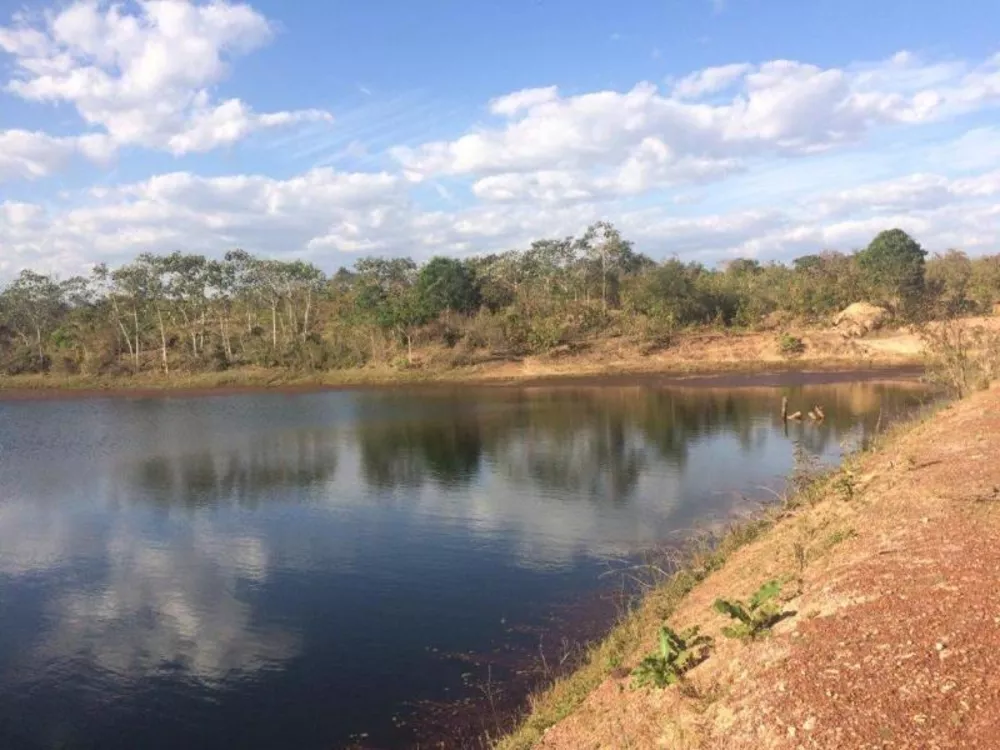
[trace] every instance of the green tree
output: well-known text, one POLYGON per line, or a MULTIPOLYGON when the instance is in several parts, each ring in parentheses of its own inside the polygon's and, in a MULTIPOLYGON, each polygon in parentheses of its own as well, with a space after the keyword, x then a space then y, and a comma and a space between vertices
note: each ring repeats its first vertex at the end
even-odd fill
POLYGON ((901 229, 891 229, 879 233, 865 249, 857 253, 856 260, 876 301, 886 303, 908 314, 913 314, 924 289, 926 251, 911 237, 901 229))
POLYGON ((474 274, 466 264, 455 259, 443 257, 434 257, 420 270, 417 280, 417 293, 420 303, 429 316, 435 317, 444 311, 466 313, 475 310, 479 304, 479 295, 474 274))
POLYGON ((428 319, 428 312, 423 306, 416 286, 417 274, 417 265, 410 258, 365 258, 357 262, 355 267, 358 274, 358 306, 378 326, 393 333, 407 344, 407 361, 413 363, 412 346, 416 328, 428 319))
POLYGON ((48 364, 44 348, 44 341, 56 326, 63 304, 63 287, 50 277, 30 270, 24 270, 4 292, 0 300, 0 308, 10 325, 27 347, 33 349, 37 355, 37 367, 44 370, 48 364))

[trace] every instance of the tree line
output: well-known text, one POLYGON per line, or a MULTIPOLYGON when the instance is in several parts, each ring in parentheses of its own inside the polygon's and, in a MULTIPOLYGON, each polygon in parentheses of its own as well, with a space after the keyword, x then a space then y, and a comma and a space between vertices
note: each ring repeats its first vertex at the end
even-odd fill
POLYGON ((144 253, 122 266, 97 265, 88 276, 63 280, 27 269, 0 291, 0 372, 10 375, 45 372, 121 375, 146 371, 189 372, 248 366, 305 369, 354 368, 373 363, 413 365, 415 347, 430 347, 450 365, 461 365, 492 357, 541 353, 599 336, 625 336, 636 341, 666 346, 678 328, 703 325, 749 328, 791 321, 821 322, 853 302, 866 301, 888 307, 899 320, 990 312, 1000 298, 1000 255, 972 258, 957 249, 933 257, 899 228, 882 232, 865 248, 852 253, 826 251, 798 258, 788 265, 739 258, 714 269, 673 258, 658 263, 641 253, 613 225, 601 221, 576 237, 539 240, 524 249, 460 259, 438 256, 421 265, 409 258, 367 257, 329 276, 311 263, 259 258, 241 249, 228 252, 221 260, 180 252, 164 255, 144 253))

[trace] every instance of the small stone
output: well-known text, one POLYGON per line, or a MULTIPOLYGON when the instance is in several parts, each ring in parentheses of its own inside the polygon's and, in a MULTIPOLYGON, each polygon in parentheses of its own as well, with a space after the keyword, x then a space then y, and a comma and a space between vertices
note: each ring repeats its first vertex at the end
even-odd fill
POLYGON ((806 719, 803 725, 803 729, 806 731, 811 731, 815 728, 817 721, 815 717, 810 717, 806 719))

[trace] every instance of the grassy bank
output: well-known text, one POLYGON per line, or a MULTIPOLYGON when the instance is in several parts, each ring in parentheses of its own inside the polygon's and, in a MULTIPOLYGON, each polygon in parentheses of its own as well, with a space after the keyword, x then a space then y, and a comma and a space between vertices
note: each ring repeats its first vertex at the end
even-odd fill
MULTIPOLYGON (((830 571, 838 547, 863 535, 859 532, 886 512, 886 498, 869 497, 872 486, 888 481, 891 487, 896 471, 913 472, 916 451, 932 447, 926 428, 941 421, 940 408, 928 408, 877 438, 873 444, 847 458, 839 468, 819 475, 797 478, 788 496, 753 518, 733 525, 711 545, 703 540, 692 544, 672 575, 661 577, 636 609, 623 618, 602 642, 592 648, 581 668, 531 697, 526 716, 516 730, 492 744, 498 750, 526 750, 540 745, 547 747, 728 747, 724 731, 715 726, 719 717, 735 710, 730 697, 749 652, 728 641, 682 685, 666 690, 634 689, 629 674, 645 654, 654 652, 658 630, 666 622, 678 628, 697 625, 720 641, 721 618, 710 609, 715 597, 745 597, 767 579, 781 580, 788 606, 800 604, 806 586, 823 587, 833 581, 830 571), (612 736, 620 737, 620 743, 601 741, 612 736)), ((945 409, 945 413, 980 408, 984 397, 999 402, 996 391, 945 409)))

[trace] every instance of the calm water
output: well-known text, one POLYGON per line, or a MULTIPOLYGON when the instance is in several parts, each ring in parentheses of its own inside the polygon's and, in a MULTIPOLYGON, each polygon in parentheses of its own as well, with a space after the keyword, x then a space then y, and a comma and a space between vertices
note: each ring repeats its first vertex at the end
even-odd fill
POLYGON ((858 383, 801 388, 698 389, 656 386, 413 390, 0 402, 0 748, 122 748, 337 748, 362 735, 374 747, 406 746, 413 703, 459 696, 473 666, 444 654, 492 652, 512 638, 518 627, 543 624, 555 608, 608 586, 607 558, 633 555, 705 520, 723 518, 740 507, 743 494, 763 498, 793 467, 795 445, 829 461, 876 424, 880 413, 898 413, 922 398, 915 388, 858 383), (786 436, 776 418, 782 393, 798 408, 821 402, 829 415, 825 424, 792 425, 786 436))

